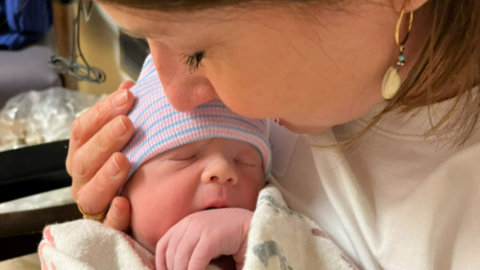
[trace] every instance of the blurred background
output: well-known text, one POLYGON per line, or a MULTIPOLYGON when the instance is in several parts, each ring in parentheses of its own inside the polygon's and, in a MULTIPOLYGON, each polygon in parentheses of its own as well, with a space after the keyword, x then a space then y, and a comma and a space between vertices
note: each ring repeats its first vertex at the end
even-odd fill
POLYGON ((71 179, 66 172, 65 165, 71 123, 74 119, 108 94, 115 91, 124 80, 136 80, 144 60, 149 52, 145 41, 132 38, 120 32, 117 26, 99 6, 89 0, 0 0, 0 270, 11 269, 41 269, 36 250, 44 227, 48 224, 81 218, 76 206, 70 197, 69 187, 71 179))

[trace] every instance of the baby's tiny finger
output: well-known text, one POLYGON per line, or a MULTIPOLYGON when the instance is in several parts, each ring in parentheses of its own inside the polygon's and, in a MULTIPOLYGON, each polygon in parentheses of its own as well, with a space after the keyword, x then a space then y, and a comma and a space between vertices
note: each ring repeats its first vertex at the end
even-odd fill
POLYGON ((176 250, 178 246, 179 239, 177 238, 182 237, 178 234, 172 233, 168 243, 168 246, 165 253, 166 261, 167 268, 170 270, 174 270, 174 263, 176 254, 176 250))
POLYGON ((187 270, 189 265, 190 260, 194 251, 200 240, 200 236, 197 234, 192 234, 194 235, 189 235, 182 238, 180 244, 179 242, 178 247, 176 250, 174 265, 174 270, 187 270))
POLYGON ((183 257, 184 253, 181 249, 180 244, 185 237, 188 238, 188 232, 183 228, 183 224, 181 222, 170 229, 173 230, 172 235, 170 239, 168 248, 166 253, 167 263, 168 269, 171 269, 178 270, 183 268, 178 268, 175 263, 176 263, 178 257, 182 257, 183 259, 187 259, 188 261, 188 258, 184 258, 183 257))
POLYGON ((204 270, 215 256, 221 254, 213 254, 215 253, 213 249, 212 248, 210 240, 209 242, 205 237, 200 239, 200 241, 196 244, 188 265, 188 270, 204 270))
POLYGON ((166 252, 170 238, 171 234, 170 231, 163 236, 157 244, 156 249, 155 255, 156 263, 156 269, 159 270, 168 270, 167 265, 166 256, 166 252))

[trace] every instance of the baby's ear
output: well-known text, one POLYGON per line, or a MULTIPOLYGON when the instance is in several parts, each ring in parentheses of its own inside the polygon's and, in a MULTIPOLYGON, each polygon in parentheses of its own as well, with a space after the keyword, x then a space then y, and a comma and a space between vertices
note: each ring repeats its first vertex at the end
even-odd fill
POLYGON ((415 11, 421 7, 426 3, 429 1, 427 0, 392 0, 393 2, 393 6, 396 11, 399 12, 404 8, 406 13, 411 13, 409 12, 415 11))

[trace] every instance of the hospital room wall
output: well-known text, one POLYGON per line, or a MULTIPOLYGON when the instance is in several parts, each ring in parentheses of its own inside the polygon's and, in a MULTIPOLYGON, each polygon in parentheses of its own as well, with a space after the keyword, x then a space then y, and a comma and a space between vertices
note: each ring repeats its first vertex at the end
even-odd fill
POLYGON ((121 69, 121 58, 119 40, 119 30, 116 25, 98 5, 94 5, 90 20, 87 22, 81 20, 81 29, 80 33, 81 47, 84 55, 90 65, 100 68, 106 73, 107 80, 103 84, 99 84, 82 81, 78 83, 78 87, 81 92, 93 94, 98 96, 105 93, 106 94, 114 92, 123 81, 128 80, 135 80, 121 69))

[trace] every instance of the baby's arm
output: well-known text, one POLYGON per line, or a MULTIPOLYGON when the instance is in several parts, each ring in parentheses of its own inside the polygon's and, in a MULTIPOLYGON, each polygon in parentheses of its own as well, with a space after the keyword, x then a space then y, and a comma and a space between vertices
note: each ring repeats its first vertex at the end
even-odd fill
POLYGON ((242 269, 245 258, 247 246, 247 239, 253 212, 244 209, 236 208, 223 208, 194 213, 186 217, 170 229, 157 244, 156 251, 156 266, 158 270, 204 270, 211 260, 223 255, 233 255, 237 269, 242 269))

